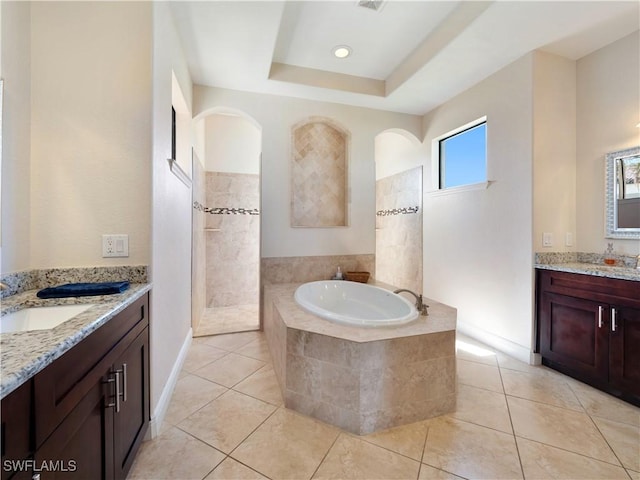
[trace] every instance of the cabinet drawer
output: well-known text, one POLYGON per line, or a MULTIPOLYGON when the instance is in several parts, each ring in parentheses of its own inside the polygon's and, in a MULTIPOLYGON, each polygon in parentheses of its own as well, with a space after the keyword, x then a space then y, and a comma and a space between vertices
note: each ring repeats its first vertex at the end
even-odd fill
POLYGON ((599 277, 591 275, 545 270, 538 270, 538 291, 552 292, 574 297, 586 299, 604 303, 640 308, 640 282, 636 281, 599 277))
POLYGON ((117 355, 119 342, 130 335, 134 338, 148 326, 148 295, 145 295, 113 318, 34 377, 35 433, 35 447, 39 447, 55 428, 74 408, 96 383, 98 383, 117 355))

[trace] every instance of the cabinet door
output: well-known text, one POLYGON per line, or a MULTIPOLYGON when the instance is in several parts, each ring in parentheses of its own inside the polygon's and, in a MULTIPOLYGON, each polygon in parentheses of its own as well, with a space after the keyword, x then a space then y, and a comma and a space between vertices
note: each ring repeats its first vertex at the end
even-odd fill
POLYGON ((106 375, 83 397, 73 411, 68 415, 35 453, 35 464, 43 479, 89 479, 96 480, 113 478, 113 407, 109 406, 112 399, 112 383, 106 383, 111 376, 106 375))
POLYGON ((636 402, 640 400, 640 309, 625 307, 611 306, 610 360, 610 384, 615 388, 636 397, 636 402))
POLYGON ((148 427, 149 417, 149 370, 148 366, 149 356, 148 346, 149 348, 148 328, 145 328, 128 347, 114 364, 114 371, 119 371, 121 381, 119 411, 114 414, 115 478, 125 478, 133 462, 135 455, 148 427))
MULTIPOLYGON (((3 399, 1 403, 1 422, 0 445, 2 462, 1 475, 2 480, 10 478, 15 474, 26 475, 30 465, 22 462, 27 460, 33 452, 30 439, 31 425, 31 381, 27 381, 3 399)), ((20 476, 12 478, 23 478, 20 476)), ((29 474, 26 478, 30 478, 29 474)))
POLYGON ((544 292, 541 297, 540 307, 540 352, 543 358, 543 363, 558 367, 582 380, 598 383, 606 383, 608 374, 608 317, 609 311, 606 305, 591 301, 552 293, 544 292))

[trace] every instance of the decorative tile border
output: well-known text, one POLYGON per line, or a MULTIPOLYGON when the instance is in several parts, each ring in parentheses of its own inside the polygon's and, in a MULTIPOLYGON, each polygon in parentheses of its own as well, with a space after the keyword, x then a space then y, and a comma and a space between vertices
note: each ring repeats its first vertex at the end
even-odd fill
POLYGON ((195 201, 193 205, 193 208, 198 211, 211 214, 218 215, 226 214, 227 215, 231 214, 238 215, 260 215, 259 209, 255 208, 251 209, 247 208, 240 208, 218 207, 207 207, 195 201))
POLYGON ((386 216, 404 214, 416 214, 419 210, 419 205, 414 207, 407 207, 396 209, 397 208, 392 209, 380 210, 376 212, 376 216, 386 216))

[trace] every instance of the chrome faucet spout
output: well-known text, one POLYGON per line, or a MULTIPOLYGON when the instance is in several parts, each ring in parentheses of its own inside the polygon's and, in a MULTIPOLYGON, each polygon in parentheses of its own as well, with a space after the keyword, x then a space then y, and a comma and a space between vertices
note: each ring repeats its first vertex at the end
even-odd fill
POLYGON ((404 292, 410 293, 415 297, 416 301, 415 306, 419 313, 424 316, 428 315, 428 310, 427 310, 429 306, 423 303, 423 298, 422 294, 419 295, 410 290, 406 289, 397 289, 392 293, 398 294, 404 292))

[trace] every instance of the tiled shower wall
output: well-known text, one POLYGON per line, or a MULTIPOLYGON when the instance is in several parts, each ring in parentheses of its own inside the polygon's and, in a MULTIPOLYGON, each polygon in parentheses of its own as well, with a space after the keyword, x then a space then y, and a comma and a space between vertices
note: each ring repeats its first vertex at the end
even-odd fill
POLYGON ((206 172, 206 204, 199 208, 205 217, 206 259, 206 304, 208 308, 255 304, 259 304, 260 228, 259 206, 260 204, 259 175, 228 173, 206 172))
MULTIPOLYGON (((206 307, 206 250, 205 221, 205 214, 201 211, 195 208, 192 211, 192 226, 193 230, 192 247, 192 319, 191 325, 195 332, 206 307)), ((206 177, 204 169, 202 165, 198 159, 194 159, 192 170, 192 188, 194 205, 202 205, 206 204, 206 177)))
POLYGON ((401 288, 407 288, 417 293, 422 293, 422 170, 421 166, 376 181, 376 279, 401 288))
POLYGON ((309 122, 292 129, 292 170, 291 225, 295 227, 317 227, 346 226, 348 217, 346 200, 347 176, 348 134, 331 125, 329 119, 317 120, 312 118, 309 122))

